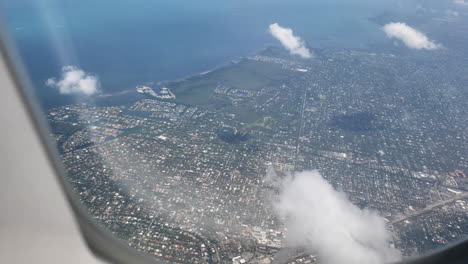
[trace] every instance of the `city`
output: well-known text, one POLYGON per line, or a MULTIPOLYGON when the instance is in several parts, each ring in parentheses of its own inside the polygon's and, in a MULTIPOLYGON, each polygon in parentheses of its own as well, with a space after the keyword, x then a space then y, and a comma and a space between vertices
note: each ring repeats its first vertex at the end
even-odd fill
POLYGON ((393 236, 393 246, 407 256, 422 254, 468 235, 467 123, 465 98, 457 85, 462 75, 448 65, 434 65, 445 56, 456 56, 448 51, 429 57, 419 57, 343 49, 314 50, 315 56, 312 60, 295 59, 277 48, 271 47, 254 56, 245 57, 210 72, 167 83, 164 89, 165 96, 158 95, 145 86, 145 93, 125 104, 74 104, 50 109, 47 113, 52 132, 72 186, 93 217, 129 245, 162 261, 173 263, 318 263, 314 253, 302 248, 289 248, 286 242, 287 230, 272 210, 270 196, 275 190, 264 179, 269 169, 280 175, 290 172, 317 169, 336 189, 343 190, 354 205, 375 210, 384 217, 393 236))

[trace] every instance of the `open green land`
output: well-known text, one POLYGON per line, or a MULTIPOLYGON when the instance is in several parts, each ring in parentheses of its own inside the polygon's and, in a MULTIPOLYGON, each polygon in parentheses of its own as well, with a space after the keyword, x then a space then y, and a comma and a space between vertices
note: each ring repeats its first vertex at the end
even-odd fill
POLYGON ((278 63, 265 62, 246 58, 239 61, 205 74, 190 77, 181 81, 173 82, 167 85, 176 96, 176 99, 170 100, 176 103, 200 107, 213 111, 220 111, 230 114, 234 114, 238 120, 246 125, 246 128, 259 127, 268 128, 268 119, 265 123, 265 113, 261 113, 255 108, 262 101, 268 100, 271 96, 271 91, 277 91, 284 84, 295 77, 298 73, 284 68, 282 64, 278 63))
POLYGON ((177 97, 174 101, 177 103, 200 106, 212 106, 216 104, 210 97, 218 85, 223 84, 236 89, 258 91, 267 86, 275 86, 278 82, 288 78, 289 74, 278 64, 267 63, 243 59, 238 63, 227 66, 213 71, 207 74, 195 76, 181 81, 169 84, 169 88, 175 93, 177 97))

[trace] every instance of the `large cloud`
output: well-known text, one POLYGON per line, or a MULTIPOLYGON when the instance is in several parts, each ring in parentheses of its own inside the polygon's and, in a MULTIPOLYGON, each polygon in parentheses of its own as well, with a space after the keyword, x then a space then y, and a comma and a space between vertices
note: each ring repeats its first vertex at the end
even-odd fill
POLYGON ((46 85, 51 87, 58 88, 59 92, 63 94, 79 94, 90 95, 94 94, 99 91, 100 85, 99 79, 96 75, 84 72, 83 70, 75 66, 64 66, 62 69, 62 77, 58 80, 55 78, 50 78, 46 81, 46 85))
POLYGON ((321 264, 379 264, 397 260, 401 257, 399 252, 390 246, 391 234, 386 228, 384 219, 377 212, 366 209, 362 210, 350 202, 344 193, 336 190, 316 171, 308 171, 295 173, 280 179, 270 170, 267 174, 266 180, 278 188, 279 194, 274 200, 273 204, 275 211, 284 222, 287 229, 286 246, 305 248, 309 250, 311 254, 316 254, 321 264))
POLYGON ((415 29, 409 26, 404 23, 389 23, 384 25, 383 29, 389 38, 395 38, 401 40, 407 47, 415 49, 421 49, 432 50, 437 49, 443 47, 440 45, 435 43, 429 39, 422 33, 415 29))
POLYGON ((294 35, 292 29, 279 26, 277 23, 269 25, 269 31, 275 38, 279 40, 284 47, 292 54, 298 55, 304 58, 311 58, 312 55, 309 49, 305 47, 305 43, 301 39, 300 37, 294 35))

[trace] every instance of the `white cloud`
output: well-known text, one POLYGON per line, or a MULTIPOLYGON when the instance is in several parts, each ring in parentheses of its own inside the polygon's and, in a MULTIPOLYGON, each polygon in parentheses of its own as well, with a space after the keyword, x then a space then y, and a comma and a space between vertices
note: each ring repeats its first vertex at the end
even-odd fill
POLYGON ((395 38, 401 40, 407 47, 415 49, 421 49, 432 50, 437 49, 443 47, 439 44, 435 43, 429 39, 424 34, 417 30, 409 26, 404 23, 389 23, 384 25, 383 29, 386 34, 389 38, 395 38))
POLYGON ((277 22, 273 24, 269 25, 269 31, 272 35, 274 37, 279 40, 284 47, 292 54, 298 55, 304 58, 311 58, 312 55, 309 49, 305 47, 305 43, 301 39, 300 37, 294 35, 292 29, 279 26, 277 22))
POLYGON ((447 9, 449 10, 446 10, 446 14, 449 16, 457 17, 459 16, 459 12, 451 9, 447 9))
POLYGON ((384 218, 374 211, 360 208, 350 202, 344 193, 336 190, 323 178, 318 171, 307 171, 291 174, 281 179, 274 174, 273 170, 268 170, 266 181, 277 187, 279 192, 275 198, 273 204, 276 213, 284 222, 287 232, 286 246, 305 248, 308 249, 310 254, 315 254, 321 264, 380 264, 395 261, 401 258, 400 252, 390 246, 391 234, 386 228, 384 218))
POLYGON ((460 5, 464 6, 468 6, 468 2, 465 1, 467 0, 454 0, 454 3, 460 5))
POLYGON ((46 85, 50 87, 58 88, 61 94, 77 94, 92 95, 99 91, 100 85, 99 79, 96 75, 84 72, 83 70, 75 66, 64 66, 62 69, 62 77, 58 80, 55 78, 50 78, 46 81, 46 85))

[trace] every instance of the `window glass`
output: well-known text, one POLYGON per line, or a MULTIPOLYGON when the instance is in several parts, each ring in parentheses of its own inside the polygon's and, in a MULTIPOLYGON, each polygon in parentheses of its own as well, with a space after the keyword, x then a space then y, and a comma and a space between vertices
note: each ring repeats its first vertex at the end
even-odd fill
POLYGON ((158 260, 173 263, 387 263, 427 253, 453 242, 465 239, 468 234, 468 147, 467 143, 468 119, 468 0, 411 0, 407 1, 343 0, 159 1, 141 0, 61 1, 5 0, 0 3, 4 23, 16 45, 33 85, 35 94, 50 128, 50 139, 54 141, 71 185, 90 215, 122 241, 158 260))

